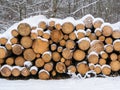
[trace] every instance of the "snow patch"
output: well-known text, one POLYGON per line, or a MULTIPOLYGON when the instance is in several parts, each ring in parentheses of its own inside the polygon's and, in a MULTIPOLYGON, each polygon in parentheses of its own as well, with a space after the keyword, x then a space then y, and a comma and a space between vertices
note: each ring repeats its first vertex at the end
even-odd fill
POLYGON ((12 67, 9 65, 6 64, 4 65, 0 68, 0 72, 3 68, 7 68, 6 67, 10 69, 12 72, 12 67))
POLYGON ((79 39, 80 40, 76 42, 79 43, 84 40, 89 42, 90 44, 90 39, 87 37, 79 39))
POLYGON ((30 61, 25 61, 24 64, 25 67, 30 68, 32 66, 32 62, 30 61))

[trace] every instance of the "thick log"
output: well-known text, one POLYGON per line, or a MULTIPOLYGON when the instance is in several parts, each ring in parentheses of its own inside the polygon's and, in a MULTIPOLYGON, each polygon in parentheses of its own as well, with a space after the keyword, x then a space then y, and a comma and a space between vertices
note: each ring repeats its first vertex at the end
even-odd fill
POLYGON ((5 45, 7 43, 8 39, 4 37, 0 38, 0 43, 1 45, 5 45))
POLYGON ((23 56, 19 56, 15 58, 15 65, 18 66, 24 66, 25 58, 24 60, 23 56))
POLYGON ((85 54, 86 55, 84 51, 80 50, 76 50, 75 52, 74 50, 73 57, 76 61, 81 61, 85 58, 85 54))
POLYGON ((42 54, 42 58, 44 61, 45 62, 50 62, 52 58, 52 55, 50 51, 47 51, 42 54))
POLYGON ((66 48, 69 49, 74 49, 75 47, 75 42, 72 40, 67 40, 66 44, 66 48))
POLYGON ((41 70, 40 70, 38 74, 38 78, 42 80, 47 80, 51 77, 50 76, 49 72, 43 69, 41 70))
POLYGON ((90 63, 97 64, 99 60, 99 57, 97 53, 95 52, 91 52, 88 56, 88 62, 90 63))
POLYGON ((39 68, 43 67, 45 63, 44 60, 43 60, 40 58, 39 58, 35 60, 35 66, 39 68))
POLYGON ((55 67, 57 72, 60 73, 65 73, 66 71, 66 67, 64 63, 63 62, 59 62, 55 65, 57 66, 55 67))
POLYGON ((12 74, 15 78, 16 77, 20 76, 20 73, 21 67, 17 66, 13 66, 12 70, 12 74))
POLYGON ((22 36, 28 36, 30 34, 31 30, 31 28, 29 24, 25 23, 22 23, 18 25, 17 30, 18 28, 18 33, 22 36))
POLYGON ((24 37, 23 36, 20 42, 21 44, 24 48, 30 48, 32 46, 32 42, 33 42, 31 38, 28 36, 24 37))
POLYGON ((49 72, 51 72, 53 69, 53 63, 52 62, 48 62, 50 63, 46 63, 44 66, 44 69, 49 72))
POLYGON ((73 55, 73 54, 72 50, 65 48, 64 50, 63 48, 62 55, 65 59, 71 59, 73 55))
POLYGON ((12 66, 14 63, 14 58, 12 57, 8 57, 6 60, 6 64, 12 66))
POLYGON ((29 61, 33 61, 36 57, 36 55, 34 51, 32 50, 34 49, 26 49, 23 53, 24 58, 29 61))
POLYGON ((56 52, 52 52, 52 57, 53 61, 57 62, 60 61, 61 57, 60 53, 56 52))
POLYGON ((28 68, 24 67, 21 69, 21 75, 25 77, 29 76, 30 74, 30 72, 28 68))
POLYGON ((21 55, 23 51, 23 47, 19 44, 14 44, 12 47, 12 52, 16 55, 21 55))
POLYGON ((117 61, 111 61, 110 65, 113 72, 114 71, 119 71, 120 69, 120 62, 116 60, 117 61))

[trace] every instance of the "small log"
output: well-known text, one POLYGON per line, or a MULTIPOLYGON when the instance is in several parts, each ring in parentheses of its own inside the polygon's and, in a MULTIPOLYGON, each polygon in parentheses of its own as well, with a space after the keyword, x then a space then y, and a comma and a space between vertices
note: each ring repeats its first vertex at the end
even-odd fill
POLYGON ((95 52, 91 52, 88 56, 88 62, 90 63, 97 64, 99 60, 99 57, 97 53, 95 52))
POLYGON ((55 51, 57 49, 57 45, 56 44, 52 44, 50 47, 51 51, 55 51))
POLYGON ((49 23, 50 28, 51 27, 54 27, 55 25, 55 21, 53 20, 52 19, 49 23))
POLYGON ((60 61, 61 57, 60 53, 56 52, 52 52, 52 57, 53 61, 57 62, 60 61))
POLYGON ((1 46, 0 47, 0 58, 2 59, 6 57, 7 55, 7 51, 5 47, 1 46))
POLYGON ((38 36, 42 36, 43 34, 43 29, 39 28, 38 28, 37 32, 38 36))
POLYGON ((5 60, 0 58, 0 65, 3 64, 5 60))
POLYGON ((94 70, 95 66, 93 63, 89 63, 89 68, 90 70, 94 70))
POLYGON ((28 68, 24 67, 21 69, 21 75, 25 77, 29 76, 30 74, 30 72, 28 68))
POLYGON ((99 40, 103 42, 105 41, 105 36, 102 35, 98 37, 98 41, 99 40))
POLYGON ((24 48, 30 48, 32 46, 32 42, 33 42, 31 38, 28 36, 25 36, 24 38, 23 36, 20 42, 21 44, 24 48))
POLYGON ((51 72, 53 69, 53 63, 52 62, 48 62, 50 63, 46 63, 44 66, 44 69, 49 72, 51 72))
POLYGON ((8 57, 6 60, 6 64, 12 66, 14 63, 14 58, 12 57, 8 57))
POLYGON ((7 50, 12 50, 12 44, 10 43, 6 43, 5 46, 7 50))
POLYGON ((57 50, 59 53, 63 51, 63 47, 59 46, 58 46, 57 50))
POLYGON ((105 46, 104 47, 106 52, 108 53, 112 53, 113 51, 113 45, 109 44, 105 46))
POLYGON ((31 29, 30 25, 26 23, 22 23, 18 25, 17 30, 18 28, 18 33, 22 36, 26 36, 30 35, 31 29))
POLYGON ((38 78, 42 80, 47 80, 51 77, 50 76, 49 72, 43 69, 41 70, 40 70, 38 74, 38 78))
POLYGON ((73 32, 69 34, 69 39, 71 40, 75 40, 77 38, 75 33, 73 32))
POLYGON ((112 44, 113 43, 113 39, 110 37, 109 37, 105 39, 105 43, 108 44, 112 44))
POLYGON ((113 30, 112 37, 115 39, 119 39, 120 37, 120 30, 115 30, 114 32, 113 30))
POLYGON ((51 73, 52 77, 55 77, 57 73, 54 69, 51 73))
POLYGON ((70 66, 72 64, 72 60, 68 59, 66 61, 65 59, 65 64, 66 66, 70 66))
POLYGON ((83 38, 79 40, 78 43, 78 47, 82 50, 84 51, 89 49, 90 45, 90 39, 88 38, 83 38))
POLYGON ((0 38, 0 43, 1 45, 5 45, 7 43, 8 39, 4 37, 0 38))
POLYGON ((1 67, 1 71, 0 71, 2 76, 5 77, 10 77, 11 75, 11 71, 12 67, 8 65, 4 65, 1 67))
POLYGON ((101 58, 106 59, 108 58, 108 54, 104 51, 101 51, 100 54, 101 58))
POLYGON ((76 30, 80 30, 80 29, 84 30, 85 28, 85 27, 84 23, 80 23, 76 25, 76 30))
POLYGON ((109 74, 110 76, 111 71, 111 67, 108 65, 103 65, 102 68, 102 72, 103 74, 108 76, 109 74))
POLYGON ((46 22, 42 21, 41 21, 38 26, 38 27, 43 29, 44 31, 47 27, 46 22))
POLYGON ((59 42, 60 46, 65 46, 66 45, 66 41, 64 39, 59 42))
POLYGON ((60 61, 64 63, 66 60, 65 58, 61 58, 60 61))
POLYGON ((30 33, 30 38, 33 40, 37 39, 38 35, 37 33, 32 30, 33 32, 30 33))
POLYGON ((61 39, 62 41, 63 36, 62 32, 59 30, 52 30, 51 34, 51 38, 53 42, 58 43, 61 39))
POLYGON ((74 49, 75 47, 75 42, 72 40, 67 40, 66 44, 66 48, 69 49, 74 49))
POLYGON ((39 68, 43 67, 45 63, 44 60, 43 60, 40 58, 39 58, 35 60, 35 66, 39 68))
POLYGON ((118 39, 119 40, 115 40, 113 43, 113 47, 115 51, 120 51, 120 40, 118 39))
POLYGON ((83 30, 78 30, 77 32, 76 30, 76 35, 77 39, 80 39, 85 37, 86 36, 86 32, 83 30))
POLYGON ((73 57, 76 61, 81 61, 85 58, 85 54, 86 55, 84 51, 80 50, 76 50, 75 52, 74 50, 73 57))
POLYGON ((62 28, 61 24, 56 24, 55 27, 57 30, 61 30, 62 28))
POLYGON ((33 75, 36 75, 38 71, 38 68, 36 66, 32 66, 30 69, 30 73, 33 75))
POLYGON ((101 66, 100 65, 96 65, 94 68, 94 72, 95 70, 96 74, 100 74, 102 70, 101 71, 101 66))
POLYGON ((64 40, 68 40, 69 39, 69 35, 64 34, 66 35, 63 36, 64 40))
POLYGON ((23 48, 20 44, 16 44, 12 46, 12 52, 16 55, 21 55, 23 51, 23 48))
POLYGON ((47 43, 49 42, 40 38, 39 38, 37 39, 33 42, 33 43, 32 47, 35 53, 39 53, 42 54, 46 51, 48 50, 49 43, 47 43))
POLYGON ((12 36, 14 37, 18 37, 19 34, 17 30, 15 29, 11 31, 12 36))
POLYGON ((93 20, 93 24, 94 28, 100 28, 103 23, 104 23, 103 19, 99 18, 96 18, 93 20))
POLYGON ((69 22, 65 22, 62 26, 62 30, 64 34, 70 34, 74 29, 74 28, 73 24, 69 22))
POLYGON ((66 71, 66 67, 64 63, 62 62, 58 62, 56 65, 56 71, 59 73, 65 73, 66 71))
POLYGON ((13 66, 12 71, 13 72, 11 72, 14 77, 16 77, 20 76, 20 71, 21 67, 17 66, 13 66))
POLYGON ((116 53, 112 53, 110 54, 110 58, 112 61, 116 61, 118 58, 117 54, 116 53))
POLYGON ((99 58, 99 64, 101 65, 105 65, 106 64, 106 60, 101 58, 100 60, 99 58))
POLYGON ((116 60, 117 61, 111 61, 110 65, 113 72, 114 71, 119 71, 120 69, 120 62, 116 60))
POLYGON ((48 30, 44 32, 42 36, 43 38, 48 40, 51 36, 50 34, 50 30, 48 30))
POLYGON ((101 29, 100 28, 96 28, 95 31, 95 35, 98 37, 102 35, 101 29))
POLYGON ((92 41, 97 39, 96 35, 93 33, 89 35, 89 39, 92 41))
POLYGON ((47 51, 42 54, 42 58, 44 61, 45 62, 50 62, 52 58, 51 52, 49 51, 47 51))
POLYGON ((72 50, 65 48, 64 50, 63 48, 62 55, 65 59, 71 59, 73 55, 73 54, 72 50))
POLYGON ((17 44, 18 42, 18 38, 14 37, 10 39, 10 42, 13 44, 17 44))
POLYGON ((71 66, 67 67, 68 73, 76 73, 76 71, 77 71, 75 66, 73 65, 69 65, 71 66))
POLYGON ((85 75, 88 70, 89 72, 89 66, 85 63, 78 63, 76 67, 78 72, 82 75, 85 75))
POLYGON ((87 29, 86 32, 86 36, 88 37, 92 34, 91 29, 87 29))
POLYGON ((102 34, 107 37, 107 36, 111 36, 113 32, 113 30, 111 26, 109 25, 100 26, 102 27, 102 34))
POLYGON ((52 40, 49 40, 49 43, 50 45, 54 43, 53 42, 52 40))
POLYGON ((90 50, 89 48, 88 53, 93 52, 91 51, 95 51, 95 52, 99 53, 104 50, 104 45, 101 41, 97 40, 93 40, 91 43, 90 50))
POLYGON ((25 59, 21 56, 19 56, 15 58, 15 65, 18 66, 24 66, 25 59))
POLYGON ((26 49, 23 53, 24 58, 29 61, 33 61, 36 57, 36 55, 34 51, 32 50, 34 49, 26 49))
POLYGON ((40 54, 36 54, 36 58, 40 58, 42 56, 40 54))

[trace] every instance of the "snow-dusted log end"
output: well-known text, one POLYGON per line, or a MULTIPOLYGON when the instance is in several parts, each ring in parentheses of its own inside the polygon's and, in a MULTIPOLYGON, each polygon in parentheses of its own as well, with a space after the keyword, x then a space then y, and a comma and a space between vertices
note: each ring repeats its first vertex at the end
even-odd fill
POLYGON ((108 76, 119 74, 120 68, 120 23, 112 24, 106 22, 101 18, 96 18, 89 14, 85 15, 82 19, 76 20, 72 17, 68 17, 64 19, 52 18, 49 19, 44 16, 40 15, 31 17, 23 20, 18 23, 17 23, 12 26, 4 33, 0 35, 0 71, 1 75, 0 77, 13 78, 15 77, 20 78, 36 78, 44 80, 52 79, 69 78, 69 77, 76 78, 89 78, 93 76, 95 77, 98 76, 108 76))

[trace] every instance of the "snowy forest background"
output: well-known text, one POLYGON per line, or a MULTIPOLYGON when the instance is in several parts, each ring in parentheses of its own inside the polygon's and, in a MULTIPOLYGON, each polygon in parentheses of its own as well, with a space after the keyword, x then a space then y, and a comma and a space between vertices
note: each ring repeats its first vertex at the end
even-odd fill
POLYGON ((0 0, 0 32, 2 32, 4 31, 14 23, 15 23, 25 18, 32 16, 41 14, 47 16, 48 18, 53 17, 60 18, 64 18, 70 16, 75 17, 73 18, 78 19, 82 17, 87 14, 91 14, 95 17, 99 17, 103 18, 106 22, 114 23, 120 21, 120 0, 0 0))

